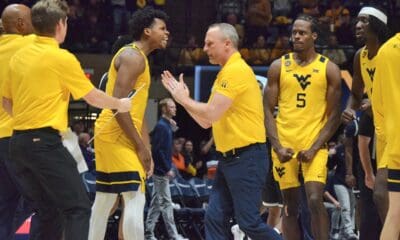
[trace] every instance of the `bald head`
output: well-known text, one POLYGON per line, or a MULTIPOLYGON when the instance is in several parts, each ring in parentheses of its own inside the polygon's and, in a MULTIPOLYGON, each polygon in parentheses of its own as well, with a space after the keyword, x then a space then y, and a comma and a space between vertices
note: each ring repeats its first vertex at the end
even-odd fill
POLYGON ((33 33, 33 29, 31 21, 31 13, 30 8, 24 5, 20 4, 9 4, 4 10, 1 17, 5 33, 12 34, 18 34, 25 35, 33 33))
POLYGON ((79 141, 79 144, 86 147, 90 145, 88 143, 91 137, 90 136, 88 133, 83 133, 85 132, 81 133, 80 133, 78 137, 79 141))

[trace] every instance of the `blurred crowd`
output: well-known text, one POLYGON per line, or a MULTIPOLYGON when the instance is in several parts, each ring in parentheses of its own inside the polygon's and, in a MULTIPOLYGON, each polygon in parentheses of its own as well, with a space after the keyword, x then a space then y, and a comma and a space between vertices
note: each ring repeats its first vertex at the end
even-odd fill
MULTIPOLYGON (((305 0, 301 1, 287 0, 219 0, 214 2, 216 16, 210 23, 216 21, 229 23, 235 27, 239 35, 240 41, 240 52, 245 60, 252 65, 268 65, 275 59, 290 51, 291 45, 289 34, 294 17, 301 13, 305 13, 313 16, 319 20, 319 37, 317 41, 317 49, 341 67, 347 69, 351 69, 351 60, 357 47, 354 35, 356 13, 365 5, 377 3, 388 10, 389 19, 398 20, 400 16, 400 0, 377 1, 369 0, 305 0)), ((148 6, 163 9, 167 12, 171 9, 181 11, 188 11, 182 1, 148 0, 127 1, 123 0, 68 0, 70 11, 68 16, 69 30, 64 47, 75 53, 111 53, 113 44, 119 38, 125 38, 129 41, 129 33, 128 24, 131 14, 138 9, 148 6)), ((207 58, 202 49, 202 35, 196 32, 189 32, 185 38, 174 38, 172 31, 169 46, 168 53, 156 53, 152 57, 156 66, 165 66, 167 61, 169 66, 176 67, 190 68, 197 64, 208 64, 207 58)), ((29 5, 34 4, 34 0, 24 0, 29 5)), ((182 27, 186 24, 191 26, 191 23, 182 23, 182 27)), ((208 8, 203 11, 210 11, 208 8)), ((0 4, 0 9, 4 8, 0 4)))

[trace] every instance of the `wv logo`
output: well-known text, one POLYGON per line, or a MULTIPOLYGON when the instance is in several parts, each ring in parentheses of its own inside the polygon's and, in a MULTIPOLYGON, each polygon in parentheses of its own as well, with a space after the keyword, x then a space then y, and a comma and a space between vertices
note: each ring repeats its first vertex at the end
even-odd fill
POLYGON ((308 78, 312 77, 311 76, 310 74, 305 75, 307 76, 295 74, 293 76, 295 77, 303 90, 307 90, 306 89, 311 83, 312 82, 308 81, 308 78))
POLYGON ((376 68, 370 68, 372 69, 366 68, 366 72, 367 71, 369 76, 372 82, 374 80, 374 76, 376 68))
POLYGON ((276 172, 278 173, 279 177, 282 177, 285 173, 285 167, 275 167, 276 172))

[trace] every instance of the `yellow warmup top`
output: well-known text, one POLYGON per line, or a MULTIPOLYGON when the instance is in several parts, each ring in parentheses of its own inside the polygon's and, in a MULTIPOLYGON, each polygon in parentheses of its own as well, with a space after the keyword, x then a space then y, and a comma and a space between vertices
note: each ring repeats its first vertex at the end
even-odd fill
POLYGON ((88 78, 87 79, 78 61, 75 56, 66 50, 60 49, 57 41, 53 38, 37 36, 33 43, 15 53, 10 62, 10 77, 3 82, 2 89, 2 95, 7 98, 11 99, 13 103, 13 109, 14 129, 19 130, 24 130, 51 127, 62 132, 66 131, 68 122, 68 116, 67 112, 71 93, 74 99, 81 98, 90 92, 94 87, 88 78))
MULTIPOLYGON (((24 36, 16 34, 5 34, 0 36, 0 87, 3 85, 4 80, 8 78, 9 74, 9 64, 12 56, 20 49, 29 44, 33 42, 36 36, 34 35, 24 36)), ((0 103, 0 138, 12 136, 12 119, 4 109, 0 103)), ((0 93, 2 91, 0 88, 0 93)))

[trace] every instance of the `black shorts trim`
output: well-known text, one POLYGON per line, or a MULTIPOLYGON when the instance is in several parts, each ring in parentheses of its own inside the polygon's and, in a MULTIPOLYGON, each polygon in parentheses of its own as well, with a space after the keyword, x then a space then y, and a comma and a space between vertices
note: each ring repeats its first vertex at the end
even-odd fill
POLYGON ((262 195, 262 200, 264 205, 276 206, 283 205, 283 203, 281 191, 279 187, 279 183, 274 179, 272 171, 268 173, 266 181, 263 188, 262 195))
POLYGON ((125 181, 141 181, 140 177, 139 172, 135 171, 123 172, 107 173, 99 171, 97 171, 96 174, 96 180, 98 181, 110 183, 125 181))
POLYGON ((388 169, 388 179, 399 181, 400 181, 400 170, 396 169, 388 169))
POLYGON ((114 184, 110 185, 106 184, 103 184, 96 182, 96 191, 101 192, 114 193, 118 193, 132 191, 137 191, 139 188, 140 184, 138 183, 134 183, 118 184, 114 184))
POLYGON ((118 193, 130 191, 137 191, 140 185, 140 184, 144 182, 140 178, 139 172, 135 171, 123 172, 108 173, 97 171, 96 174, 96 191, 103 192, 114 193, 118 193))

